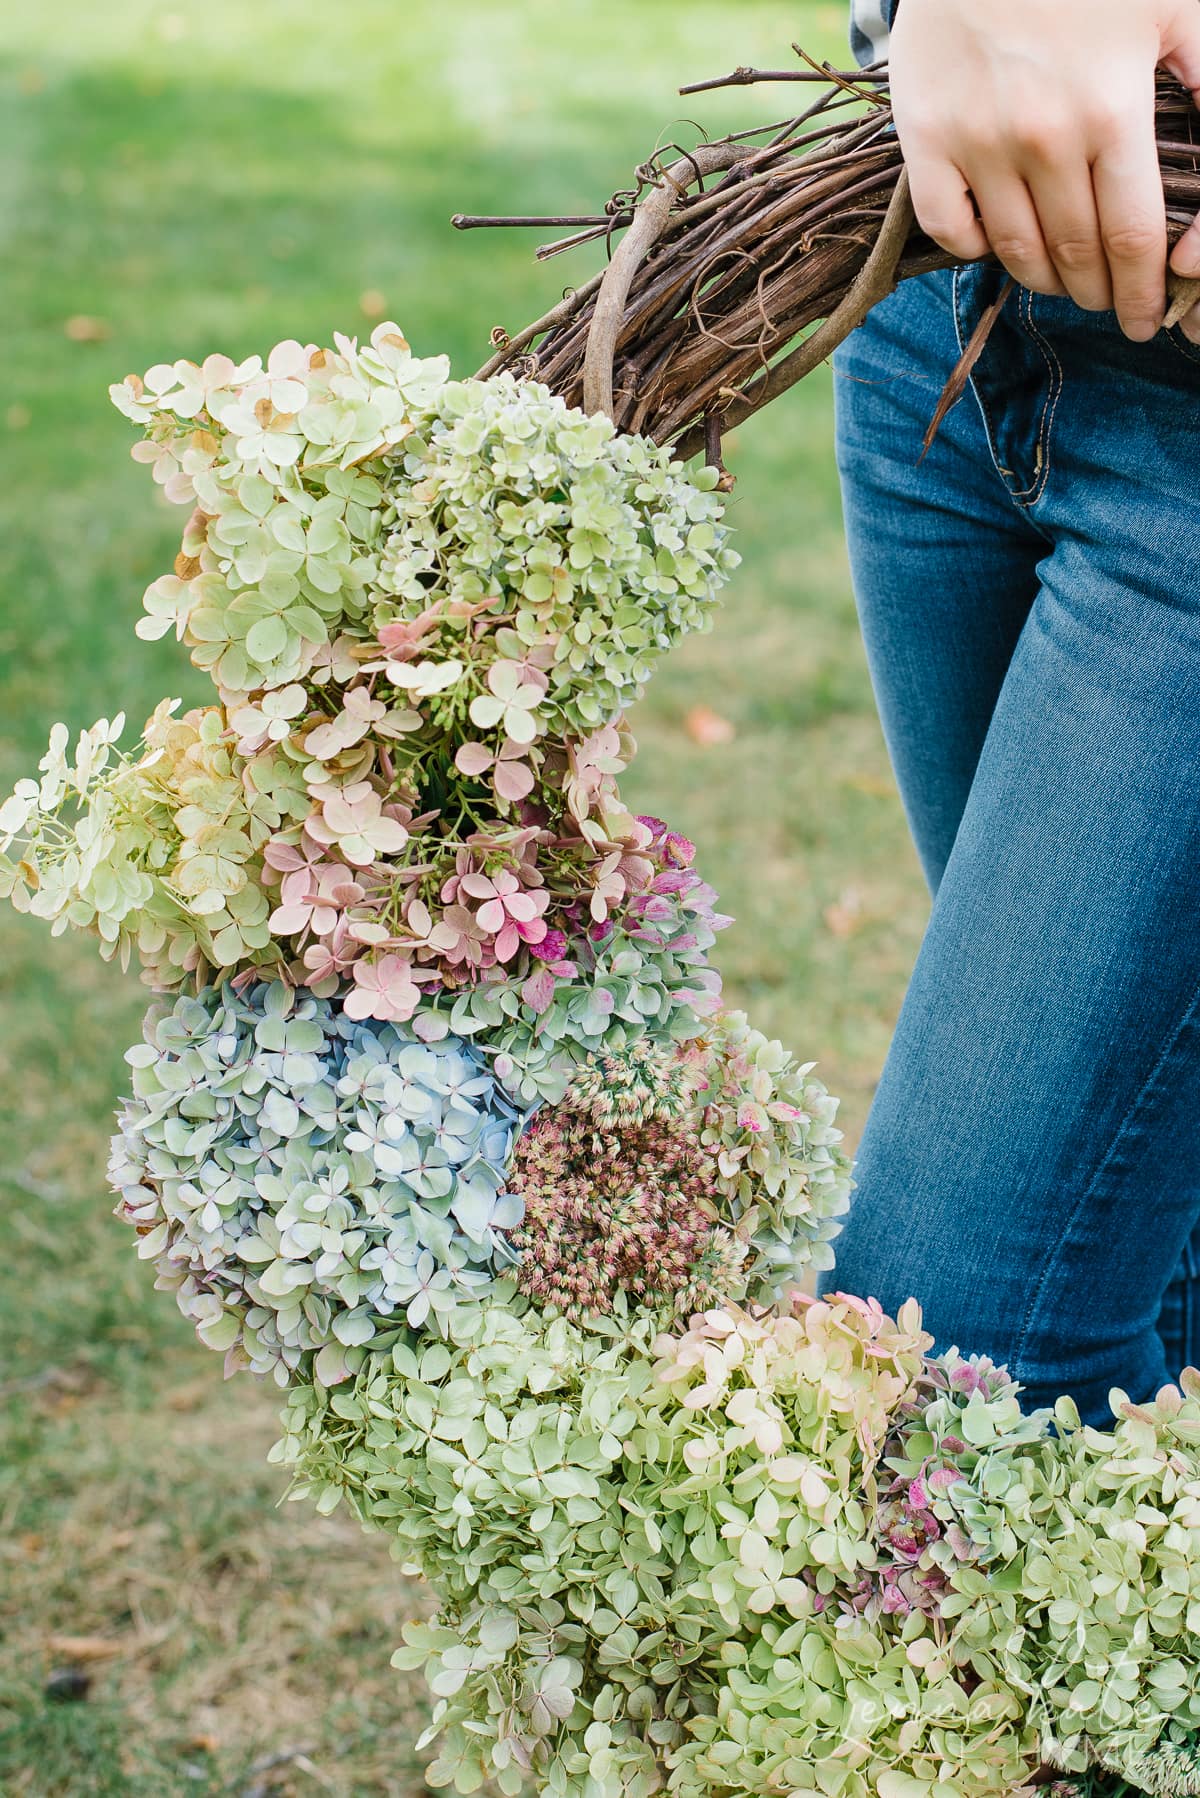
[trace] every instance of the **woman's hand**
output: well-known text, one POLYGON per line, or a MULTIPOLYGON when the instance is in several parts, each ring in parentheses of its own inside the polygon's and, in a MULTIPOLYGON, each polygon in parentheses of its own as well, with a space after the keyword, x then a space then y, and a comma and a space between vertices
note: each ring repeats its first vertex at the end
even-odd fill
MULTIPOLYGON (((1154 130, 1154 74, 1161 63, 1200 97, 1200 0, 900 0, 890 41, 890 80, 897 129, 907 162, 916 217, 929 236, 965 261, 993 252, 1021 285, 1049 294, 1067 294, 1088 311, 1115 308, 1122 330, 1134 341, 1150 339, 1165 315, 1166 219, 1154 130)), ((1170 262, 1181 273, 1200 273, 1200 223, 1177 245, 1170 262)), ((1183 325, 1189 337, 1200 342, 1199 307, 1183 325)))

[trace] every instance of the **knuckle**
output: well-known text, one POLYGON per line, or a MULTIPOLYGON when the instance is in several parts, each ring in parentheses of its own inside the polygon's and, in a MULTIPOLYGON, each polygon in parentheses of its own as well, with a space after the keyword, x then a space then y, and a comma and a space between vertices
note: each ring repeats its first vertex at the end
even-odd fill
POLYGON ((1015 120, 1011 127, 1012 141, 1020 152, 1039 161, 1059 161, 1072 146, 1076 135, 1066 121, 1050 116, 1029 115, 1015 120))
POLYGON ((1061 269, 1073 274, 1091 270, 1100 259, 1101 245, 1098 236, 1081 234, 1077 235, 1056 235, 1048 239, 1048 247, 1057 266, 1061 269))
POLYGON ((922 216, 918 213, 918 220, 924 233, 941 246, 951 251, 957 250, 963 240, 963 234, 960 226, 931 214, 922 216))
POLYGON ((1041 261, 1040 246, 1027 236, 994 231, 989 233, 989 241, 996 256, 1008 267, 1029 267, 1041 261))
POLYGON ((1106 101, 1101 93, 1097 95, 1084 120, 1086 133, 1093 143, 1113 144, 1128 140, 1144 129, 1144 122, 1138 113, 1114 101, 1106 101))
POLYGON ((1004 134, 998 122, 984 115, 974 116, 968 113, 961 113, 948 122, 946 134, 958 149, 981 156, 998 153, 1002 147, 1004 134))
POLYGON ((1104 249, 1110 258, 1121 261, 1139 261, 1156 255, 1160 247, 1162 233, 1160 228, 1146 221, 1127 220, 1119 224, 1107 226, 1102 229, 1102 241, 1104 249))
POLYGON ((914 203, 914 211, 922 231, 936 243, 953 254, 974 255, 977 251, 978 230, 960 216, 952 217, 942 208, 935 204, 922 206, 914 203))

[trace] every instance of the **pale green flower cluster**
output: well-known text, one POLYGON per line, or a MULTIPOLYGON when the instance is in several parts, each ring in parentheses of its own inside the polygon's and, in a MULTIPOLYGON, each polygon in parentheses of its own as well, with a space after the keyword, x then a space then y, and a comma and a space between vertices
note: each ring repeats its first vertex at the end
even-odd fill
POLYGON ((660 656, 684 634, 708 626, 715 593, 738 562, 727 544, 715 469, 689 472, 647 438, 618 435, 608 417, 575 412, 543 385, 502 376, 486 383, 449 383, 403 450, 407 484, 396 493, 396 525, 385 536, 374 622, 385 625, 398 599, 427 605, 443 596, 453 604, 499 610, 496 596, 505 595, 506 626, 496 633, 496 649, 515 664, 530 662, 549 677, 546 695, 529 694, 534 729, 582 736, 615 718, 642 690, 660 656))
POLYGON ((968 1696, 925 1617, 849 1632, 822 1610, 840 1582, 873 1559, 864 1494, 889 1422, 919 1374, 926 1345, 914 1305, 896 1325, 846 1305, 759 1320, 733 1308, 709 1314, 681 1338, 655 1338, 646 1318, 618 1311, 589 1331, 525 1310, 518 1297, 481 1312, 473 1346, 396 1351, 332 1399, 315 1388, 293 1393, 276 1457, 296 1469, 297 1490, 329 1510, 343 1495, 360 1518, 393 1534, 407 1563, 434 1580, 447 1601, 445 1622, 409 1625, 397 1666, 428 1666, 442 1748, 429 1777, 469 1793, 486 1777, 515 1794, 528 1770, 543 1790, 608 1798, 667 1787, 677 1793, 817 1791, 822 1764, 840 1765, 839 1790, 864 1798, 891 1780, 955 1781, 956 1793, 1001 1793, 1027 1770, 1034 1745, 1017 1697, 990 1681, 968 1696), (503 1547, 515 1527, 525 1543, 520 1557, 503 1547))
POLYGON ((288 341, 274 347, 264 366, 257 355, 238 365, 223 355, 210 356, 201 367, 185 361, 159 365, 110 389, 115 404, 147 433, 134 456, 149 463, 170 500, 195 505, 176 572, 151 584, 138 634, 152 639, 172 630, 191 647, 193 661, 211 674, 223 698, 285 687, 309 672, 345 622, 365 619, 368 588, 377 575, 385 503, 383 489, 361 466, 397 449, 449 376, 447 358, 416 359, 395 325, 381 325, 366 348, 339 336, 337 353, 288 341))
POLYGON ((1003 1680, 1028 1696, 1029 1716, 1042 1729, 1045 1754, 1054 1764, 1077 1770, 1096 1759, 1141 1786, 1157 1743, 1200 1744, 1200 1691, 1195 1653, 1200 1624, 1200 1375, 1190 1368, 1182 1375, 1182 1390, 1165 1386, 1151 1405, 1134 1406, 1118 1388, 1110 1395, 1117 1421, 1112 1432, 1081 1426, 1073 1401, 1063 1396, 1053 1410, 1061 1434, 1016 1457, 1002 1439, 981 1442, 974 1478, 974 1530, 996 1548, 987 1566, 958 1565, 954 1579, 959 1597, 942 1610, 956 1617, 955 1640, 988 1649, 1003 1680))
POLYGON ((488 382, 450 380, 446 358, 416 359, 395 324, 377 326, 367 347, 337 335, 335 351, 289 342, 237 366, 224 356, 159 366, 112 388, 113 401, 147 433, 138 451, 172 499, 195 505, 176 572, 151 584, 139 633, 152 638, 174 629, 232 707, 254 692, 282 690, 328 665, 330 645, 370 644, 387 689, 439 727, 470 719, 480 734, 523 747, 542 735, 582 736, 615 719, 640 692, 659 658, 682 634, 708 624, 715 595, 735 565, 713 469, 690 473, 647 439, 618 435, 610 420, 578 413, 544 386, 504 375, 488 382))
POLYGON ((847 1210, 853 1185, 849 1164, 839 1146, 844 1134, 834 1124, 839 1102, 812 1073, 815 1062, 799 1064, 783 1044, 751 1026, 745 1012, 723 1011, 709 1035, 713 1047, 708 1088, 704 1091, 700 1143, 714 1153, 740 1233, 753 1241, 756 1255, 750 1297, 762 1303, 773 1303, 807 1266, 823 1270, 835 1265, 831 1243, 841 1229, 829 1223, 847 1210))
POLYGON ((1155 1791, 1192 1792, 1200 1702, 1192 1677, 1200 1568, 1194 1549, 1200 1502, 1200 1377, 1123 1417, 1112 1434, 1079 1427, 1070 1402, 1022 1419, 1012 1385, 985 1361, 931 1360, 915 1299, 892 1322, 875 1305, 840 1294, 767 1315, 726 1307, 697 1318, 681 1336, 661 1336, 623 1305, 585 1329, 529 1307, 515 1291, 480 1311, 470 1341, 397 1347, 333 1396, 315 1385, 292 1392, 273 1458, 294 1469, 293 1491, 328 1511, 344 1499, 367 1526, 387 1531, 408 1568, 433 1580, 446 1605, 439 1621, 407 1625, 397 1667, 425 1667, 437 1705, 425 1740, 442 1743, 428 1777, 468 1794, 490 1779, 514 1795, 528 1777, 556 1795, 821 1793, 833 1788, 854 1798, 997 1798, 1025 1785, 1043 1759, 1089 1781, 1102 1760, 1155 1791), (952 1521, 959 1478, 993 1513, 989 1566, 932 1533, 913 1573, 943 1586, 939 1606, 863 1612, 862 1587, 883 1580, 894 1558, 876 1498, 895 1451, 914 1466, 944 1465, 932 1507, 952 1521))
POLYGON ((135 956, 147 984, 166 989, 200 966, 270 968, 282 960, 281 946, 269 929, 270 900, 263 884, 263 849, 275 833, 305 817, 312 803, 296 765, 268 749, 257 758, 251 773, 232 747, 221 707, 197 708, 175 718, 179 700, 161 702, 147 723, 141 743, 125 753, 113 753, 124 717, 82 731, 70 757, 66 726, 56 725, 41 764, 42 780, 23 779, 0 808, 0 896, 50 923, 55 936, 70 927, 94 933, 105 960, 118 956, 124 969, 135 956))

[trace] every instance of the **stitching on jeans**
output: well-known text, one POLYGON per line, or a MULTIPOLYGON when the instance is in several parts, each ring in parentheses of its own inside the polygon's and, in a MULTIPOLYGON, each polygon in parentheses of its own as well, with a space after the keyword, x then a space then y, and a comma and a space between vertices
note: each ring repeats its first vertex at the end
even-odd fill
POLYGON ((1175 326, 1172 330, 1166 331, 1164 335, 1173 348, 1187 360, 1191 361, 1200 362, 1200 346, 1193 345, 1188 339, 1176 334, 1179 328, 1175 326))
POLYGON ((1174 1049, 1185 1026, 1195 1011, 1200 998, 1200 984, 1198 984, 1176 1027, 1142 1086, 1129 1105, 1105 1154, 1075 1203, 1052 1253, 1044 1267, 1032 1294, 1010 1363, 1014 1378, 1020 1378, 1015 1370, 1021 1361, 1034 1318, 1052 1271, 1058 1262, 1063 1245, 1147 1093, 1153 1085, 1165 1062, 1174 1049))
POLYGON ((1050 402, 1048 395, 1049 418, 1043 409, 1042 419, 1045 426, 1045 437, 1042 461, 1042 485, 1030 503, 1042 499, 1042 492, 1051 476, 1052 448, 1054 441, 1054 420, 1058 414, 1058 404, 1067 385, 1067 380, 1056 350, 1049 339, 1040 332, 1033 321, 1033 292, 1029 297, 1029 326, 1040 351, 1054 360, 1054 367, 1051 371, 1051 383, 1058 378, 1058 387, 1054 388, 1054 401, 1050 402))
MULTIPOLYGON (((1010 489, 1010 493, 1015 503, 1024 508, 1029 504, 1041 478, 1040 467, 1033 480, 1027 488, 1019 490, 1010 489)), ((1026 328, 1026 334, 1031 335, 1028 329, 1026 317, 1026 305, 1031 296, 1027 289, 1018 289, 1017 300, 1018 321, 1026 328)), ((1047 366, 1050 377, 1050 385, 1039 422, 1036 444, 1041 445, 1041 434, 1053 386, 1053 371, 1049 367, 1044 349, 1041 350, 1043 360, 1047 362, 1047 366)))
MULTIPOLYGON (((986 399, 972 374, 968 382, 982 414, 985 430, 985 439, 994 468, 1010 498, 1012 493, 1003 469, 998 459, 996 430, 994 420, 986 399)), ((954 304, 953 308, 955 332, 960 356, 966 351, 960 320, 961 290, 961 278, 967 270, 960 264, 954 271, 952 286, 954 304)))
POLYGON ((1032 506, 1040 496, 1049 477, 1051 461, 1051 435, 1059 401, 1066 384, 1061 363, 1053 346, 1038 329, 1033 320, 1033 294, 1031 290, 1026 294, 1026 330, 1040 349, 1050 374, 1051 391, 1047 396, 1039 426, 1038 443, 1043 452, 1039 475, 1034 484, 1037 488, 1026 503, 1032 506))

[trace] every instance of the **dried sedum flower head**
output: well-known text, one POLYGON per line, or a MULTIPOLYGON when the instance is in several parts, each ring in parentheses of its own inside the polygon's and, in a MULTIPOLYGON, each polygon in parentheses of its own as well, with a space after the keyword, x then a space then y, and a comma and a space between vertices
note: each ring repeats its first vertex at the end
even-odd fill
POLYGON ((607 1130, 581 1105, 541 1112, 517 1144, 509 1185, 522 1202, 524 1218, 508 1239, 521 1258, 516 1278, 521 1289, 541 1305, 553 1305, 573 1320, 609 1312, 618 1292, 624 1292, 641 1308, 685 1309, 717 1299, 741 1258, 727 1231, 720 1230, 717 1213, 717 1174, 712 1158, 697 1150, 690 1130, 657 1117, 607 1130))
POLYGON ((563 1106, 583 1113, 598 1131, 614 1132, 655 1122, 679 1123, 694 1109, 695 1067, 672 1046, 648 1037, 608 1054, 590 1056, 573 1076, 563 1106))
POLYGON ((1200 1791, 1200 1731, 1194 1731, 1181 1738, 1173 1734, 1166 1735, 1151 1750, 1116 1765, 1116 1769, 1139 1791, 1150 1794, 1152 1798, 1196 1798, 1200 1791))
POLYGON ((572 1075, 561 1104, 540 1113, 515 1150, 511 1184, 525 1202, 525 1217, 512 1242, 522 1255, 517 1281, 530 1296, 575 1318, 608 1312, 618 1290, 645 1305, 683 1316, 721 1301, 777 1291, 783 1247, 788 1278, 804 1265, 828 1232, 844 1196, 846 1164, 834 1148, 840 1133, 813 1123, 826 1095, 819 1082, 806 1082, 807 1113, 779 1101, 782 1131, 770 1161, 747 1172, 710 1125, 713 1093, 744 1078, 746 1035, 737 1014, 718 1018, 705 1039, 675 1043, 648 1035, 588 1057, 572 1075), (802 1192, 807 1229, 803 1233, 778 1199, 802 1192))

